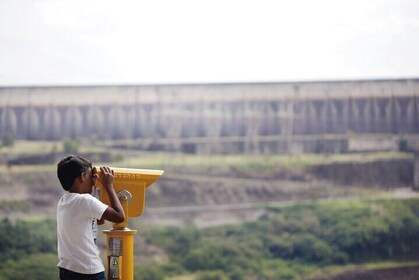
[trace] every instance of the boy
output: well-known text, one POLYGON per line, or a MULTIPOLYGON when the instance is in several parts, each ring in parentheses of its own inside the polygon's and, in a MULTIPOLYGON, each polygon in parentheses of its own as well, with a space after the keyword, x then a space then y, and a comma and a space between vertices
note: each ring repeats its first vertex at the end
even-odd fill
POLYGON ((114 171, 105 166, 101 167, 100 177, 96 174, 92 174, 92 162, 80 156, 70 155, 61 160, 57 166, 57 176, 62 186, 68 193, 64 194, 58 203, 57 210, 57 229, 59 266, 60 279, 63 280, 105 279, 104 267, 99 255, 99 251, 95 243, 96 236, 94 236, 97 229, 97 219, 102 220, 107 220, 116 223, 124 221, 125 215, 121 204, 117 196, 113 187, 114 171), (110 199, 111 206, 108 206, 91 195, 92 189, 95 179, 100 180, 110 199))

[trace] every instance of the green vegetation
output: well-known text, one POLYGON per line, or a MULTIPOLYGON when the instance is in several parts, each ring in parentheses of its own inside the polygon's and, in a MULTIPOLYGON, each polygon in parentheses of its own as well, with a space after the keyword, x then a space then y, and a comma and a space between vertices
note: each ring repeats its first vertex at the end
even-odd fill
MULTIPOLYGON (((305 168, 315 164, 327 164, 347 162, 364 162, 380 160, 390 160, 411 158, 412 154, 391 152, 387 153, 353 154, 338 154, 332 155, 312 154, 308 154, 296 156, 290 155, 254 155, 250 156, 244 155, 191 155, 150 152, 138 152, 124 155, 121 151, 115 150, 113 158, 116 161, 105 163, 111 166, 118 166, 132 168, 163 169, 167 171, 165 175, 182 174, 215 174, 229 176, 237 176, 244 175, 252 177, 265 177, 279 171, 295 173, 296 172, 302 172, 305 168)), ((13 147, 8 148, 4 147, 0 153, 8 153, 12 155, 20 150, 24 153, 29 154, 42 151, 43 153, 54 152, 63 152, 63 148, 58 149, 60 143, 52 142, 41 142, 35 145, 35 142, 21 141, 17 141, 13 147)), ((11 169, 4 165, 0 165, 0 173, 5 172, 17 172, 21 173, 30 172, 51 172, 56 170, 56 163, 52 164, 20 165, 16 168, 11 169)), ((78 153, 82 154, 86 152, 101 152, 105 148, 97 147, 92 147, 82 143, 78 148, 78 153)), ((92 158, 97 165, 103 163, 92 158)), ((74 153, 74 151, 68 148, 68 153, 74 153)))
MULTIPOLYGON (((1 154, 20 155, 34 154, 57 153, 61 153, 65 151, 66 148, 69 151, 76 149, 78 153, 95 152, 102 152, 108 149, 106 147, 102 147, 99 145, 95 145, 92 142, 85 139, 83 140, 66 139, 62 141, 40 141, 18 140, 13 140, 13 145, 4 145, 0 151, 1 154)), ((2 137, 4 138, 8 135, 6 135, 2 137)))
MULTIPOLYGON (((370 201, 354 200, 307 203, 284 207, 270 207, 267 215, 255 222, 232 226, 215 227, 202 230, 195 228, 160 227, 142 226, 139 235, 143 242, 136 253, 142 255, 157 251, 159 255, 155 258, 141 258, 135 269, 136 278, 148 280, 167 279, 176 280, 247 279, 306 279, 334 274, 346 269, 388 267, 404 264, 416 264, 417 259, 419 228, 419 199, 403 200, 382 200, 370 201), (144 250, 143 245, 155 250, 144 250)), ((173 176, 177 173, 205 175, 233 176, 244 174, 252 178, 263 177, 283 170, 291 172, 300 171, 314 164, 330 164, 336 162, 366 162, 378 160, 406 159, 412 156, 406 153, 385 153, 325 155, 318 154, 294 156, 280 155, 222 155, 192 155, 120 150, 112 150, 114 162, 106 163, 112 166, 157 169, 165 169, 167 176, 173 176)), ((12 221, 7 219, 0 221, 0 257, 3 261, 0 265, 0 280, 19 279, 57 279, 56 233, 55 222, 42 216, 29 216, 23 220, 12 221)), ((102 142, 94 146, 87 142, 70 140, 67 148, 64 142, 45 142, 15 141, 12 146, 2 146, 0 154, 12 157, 19 154, 103 152, 106 148, 102 142)), ((44 172, 55 173, 56 164, 0 166, 4 182, 12 179, 3 174, 9 173, 44 172)), ((0 201, 0 212, 24 212, 30 210, 29 202, 15 200, 11 201, 0 201)), ((21 179, 23 185, 35 185, 33 177, 21 179)), ((133 219, 133 228, 138 228, 133 219)))
POLYGON ((32 141, 16 140, 15 142, 14 140, 14 145, 12 146, 3 147, 0 151, 3 154, 8 154, 13 155, 20 154, 18 155, 26 154, 30 154, 47 153, 53 151, 57 151, 57 148, 59 144, 59 142, 39 141, 32 141))
MULTIPOLYGON (((93 142, 87 139, 76 140, 72 139, 66 139, 62 141, 14 141, 14 146, 4 146, 0 149, 0 153, 9 158, 13 158, 17 155, 37 155, 44 156, 49 153, 71 153, 88 154, 98 164, 103 164, 100 159, 95 158, 95 154, 102 153, 110 153, 109 159, 114 161, 105 163, 111 165, 135 168, 162 169, 169 171, 173 174, 214 174, 230 176, 243 175, 254 177, 266 177, 279 171, 292 173, 299 172, 304 172, 304 168, 314 165, 351 162, 358 163, 387 160, 406 159, 412 158, 412 154, 399 152, 366 153, 352 154, 315 154, 291 155, 198 155, 175 153, 151 152, 125 149, 109 148, 113 142, 93 142)), ((5 165, 0 165, 0 172, 15 172, 54 171, 56 162, 52 164, 20 164, 18 168, 11 169, 5 165)))
POLYGON ((64 153, 70 154, 74 154, 78 153, 80 144, 79 143, 77 140, 71 139, 64 139, 63 142, 63 149, 64 153))
POLYGON ((0 210, 4 211, 13 212, 17 211, 22 212, 27 212, 30 208, 28 201, 24 200, 3 200, 5 201, 0 201, 0 210))
POLYGON ((2 271, 1 279, 6 280, 10 279, 17 280, 35 279, 40 280, 57 279, 57 270, 56 266, 57 262, 56 249, 56 226, 54 220, 46 220, 35 222, 27 222, 19 221, 13 222, 8 219, 3 219, 0 223, 0 258, 3 262, 0 262, 0 271, 2 271))
MULTIPOLYGON (((238 226, 226 226, 200 230, 192 228, 183 229, 175 228, 153 228, 143 229, 142 234, 146 239, 146 243, 163 248, 168 255, 172 268, 177 265, 180 271, 185 270, 196 275, 196 279, 251 279, 252 277, 266 279, 303 279, 336 273, 340 270, 371 263, 394 262, 405 262, 418 259, 414 256, 419 248, 417 237, 419 233, 419 199, 403 200, 354 201, 310 203, 281 208, 271 208, 269 214, 259 221, 238 226)), ((167 275, 166 263, 155 265, 167 275)))
POLYGON ((354 154, 335 154, 331 155, 317 154, 293 155, 191 155, 163 153, 151 153, 143 152, 141 156, 128 158, 116 164, 121 166, 132 167, 142 167, 147 166, 147 168, 166 169, 175 170, 184 173, 194 172, 195 170, 209 169, 213 172, 222 173, 231 172, 231 168, 241 173, 251 173, 269 172, 280 169, 287 171, 300 170, 311 165, 351 162, 365 162, 381 160, 390 160, 412 158, 410 154, 394 152, 384 153, 354 154))
POLYGON ((35 280, 39 280, 58 279, 57 259, 57 255, 52 253, 36 253, 28 256, 17 260, 18 261, 9 260, 6 262, 4 268, 2 268, 2 274, 3 279, 24 280, 31 279, 35 280))
MULTIPOLYGON (((141 262, 136 265, 135 271, 136 277, 146 280, 173 279, 204 280, 221 279, 306 279, 334 274, 340 271, 360 267, 364 268, 391 267, 401 263, 412 265, 416 264, 419 247, 417 240, 419 233, 419 198, 406 200, 348 201, 308 203, 279 208, 275 207, 270 208, 267 215, 255 222, 238 225, 224 226, 205 229, 168 227, 142 227, 140 235, 146 245, 157 248, 167 256, 157 261, 141 262)), ((0 223, 0 257, 3 261, 0 265, 3 280, 16 279, 57 279, 56 237, 55 221, 49 220, 27 222, 4 219, 0 223)))
POLYGON ((5 147, 9 146, 13 146, 15 141, 14 135, 10 133, 6 133, 2 138, 2 146, 6 146, 5 147))

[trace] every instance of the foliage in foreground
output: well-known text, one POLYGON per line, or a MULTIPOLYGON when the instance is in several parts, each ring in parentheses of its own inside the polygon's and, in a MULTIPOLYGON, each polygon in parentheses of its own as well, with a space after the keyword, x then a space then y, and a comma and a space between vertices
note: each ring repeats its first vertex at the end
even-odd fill
POLYGON ((1 280, 24 280, 28 279, 41 280, 56 279, 58 278, 56 246, 56 225, 54 220, 47 220, 35 222, 27 222, 19 221, 13 222, 8 219, 3 219, 0 223, 0 258, 2 261, 0 262, 1 280))
MULTIPOLYGON (((168 256, 168 261, 159 264, 147 263, 137 264, 135 270, 136 279, 149 280, 159 280, 181 275, 194 275, 192 279, 202 280, 221 279, 306 279, 331 273, 337 268, 352 264, 389 261, 417 261, 417 252, 419 248, 419 199, 402 200, 360 201, 335 201, 324 203, 308 203, 287 207, 270 209, 267 215, 258 221, 241 225, 216 227, 200 230, 195 228, 155 227, 142 228, 141 238, 145 238, 146 244, 161 248, 168 256)), ((35 279, 33 275, 39 275, 40 279, 57 279, 56 234, 54 221, 32 222, 18 221, 14 223, 4 218, 0 223, 0 258, 4 261, 0 264, 1 280, 18 279, 35 279)))
MULTIPOLYGON (((175 264, 192 273, 202 272, 198 278, 212 279, 217 275, 218 279, 245 279, 250 277, 265 279, 298 279, 329 272, 328 268, 353 264, 360 264, 368 262, 399 261, 403 262, 417 260, 417 252, 419 248, 419 199, 407 200, 349 201, 301 204, 284 208, 272 208, 267 215, 259 221, 238 226, 226 226, 202 230, 194 229, 165 228, 146 230, 141 234, 146 236, 147 242, 165 249, 169 255, 171 264, 175 264)), ((160 269, 164 271, 165 265, 160 265, 160 269)))

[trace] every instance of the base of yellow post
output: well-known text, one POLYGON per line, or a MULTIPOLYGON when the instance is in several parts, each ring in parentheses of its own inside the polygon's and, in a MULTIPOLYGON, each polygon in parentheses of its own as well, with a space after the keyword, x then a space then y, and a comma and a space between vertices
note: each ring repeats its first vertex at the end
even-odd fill
POLYGON ((134 280, 134 237, 138 230, 131 230, 127 228, 123 229, 116 229, 106 230, 102 231, 107 235, 107 279, 110 280, 118 279, 121 280, 134 280))

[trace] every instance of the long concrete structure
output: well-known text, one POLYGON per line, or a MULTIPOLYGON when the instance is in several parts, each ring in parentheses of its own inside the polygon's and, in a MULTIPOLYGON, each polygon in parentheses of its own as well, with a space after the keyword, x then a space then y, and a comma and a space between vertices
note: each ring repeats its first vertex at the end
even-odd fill
MULTIPOLYGON (((252 146, 259 146, 260 141, 270 142, 292 136, 316 135, 379 134, 410 135, 419 133, 419 79, 390 80, 264 83, 157 85, 95 86, 0 87, 0 138, 6 134, 13 134, 17 139, 52 140, 67 138, 97 137, 105 139, 146 139, 170 142, 179 141, 180 145, 198 143, 224 141, 236 143, 236 150, 242 150, 252 146)), ((197 145, 191 149, 196 151, 197 145)))

